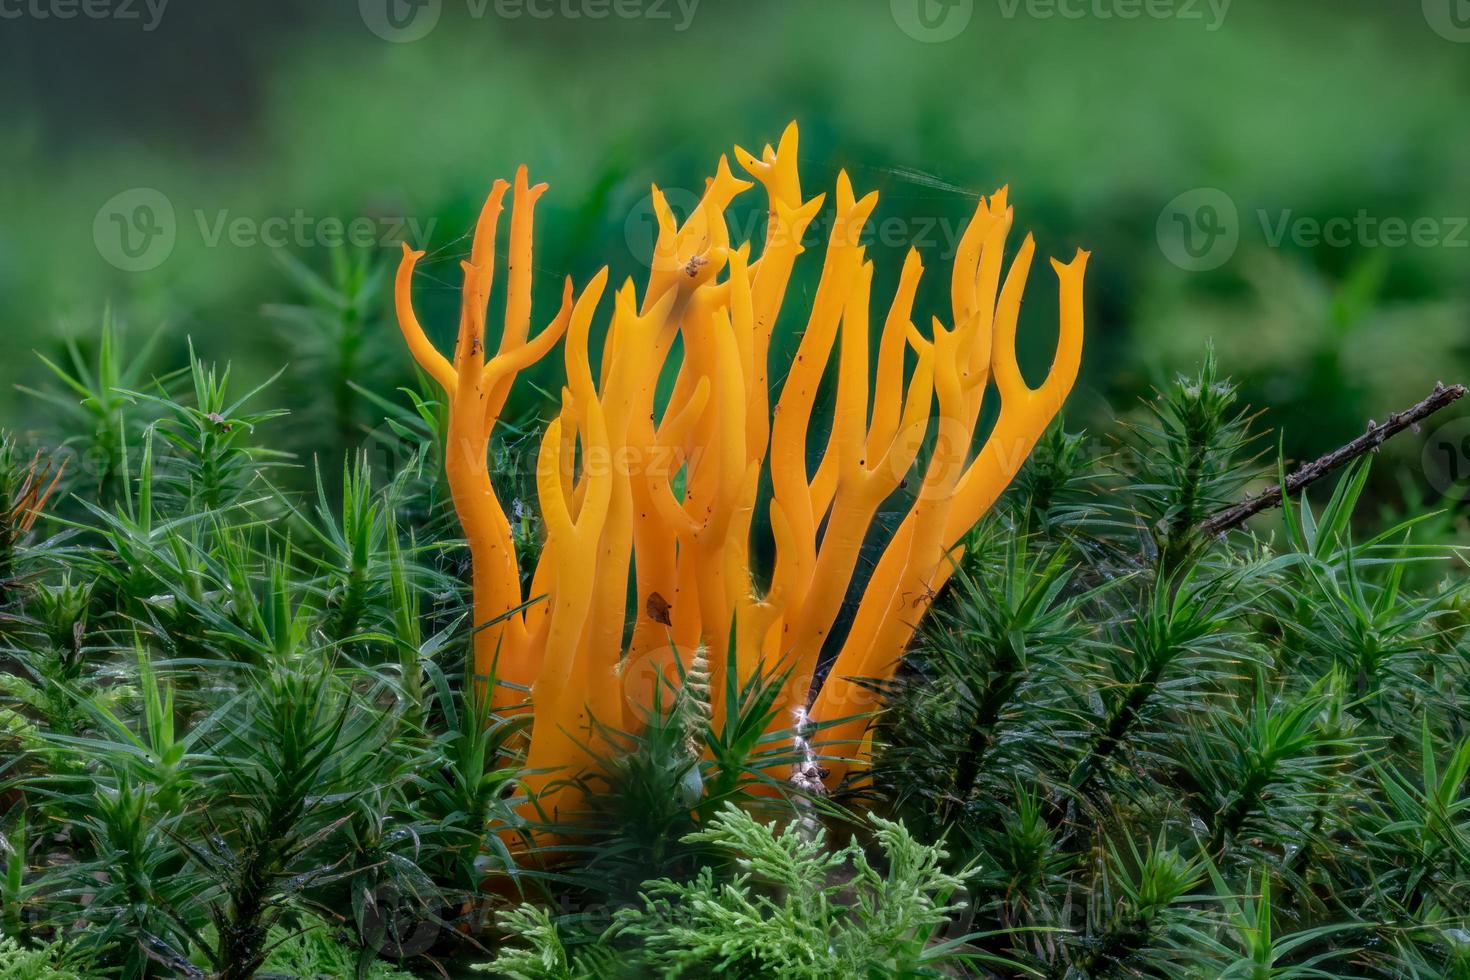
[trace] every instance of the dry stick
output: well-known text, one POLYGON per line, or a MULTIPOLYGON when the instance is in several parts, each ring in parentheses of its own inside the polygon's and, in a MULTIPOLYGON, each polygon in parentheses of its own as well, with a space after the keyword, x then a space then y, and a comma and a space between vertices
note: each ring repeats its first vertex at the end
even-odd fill
MULTIPOLYGON (((1301 467, 1285 479, 1285 492, 1293 493, 1328 474, 1355 458, 1375 450, 1387 439, 1429 417, 1467 394, 1467 387, 1458 384, 1445 386, 1441 381, 1424 400, 1399 413, 1391 414, 1382 426, 1370 420, 1367 431, 1347 444, 1301 467)), ((1208 539, 1243 524, 1246 520, 1262 511, 1280 504, 1283 496, 1282 486, 1277 486, 1217 512, 1195 526, 1195 530, 1208 539)), ((1059 790, 1050 797, 1050 819, 1055 820, 1064 815, 1062 794, 1059 790)))
MULTIPOLYGON (((1382 425, 1370 421, 1366 432, 1343 446, 1299 468, 1285 479, 1285 492, 1290 494, 1320 479, 1354 458, 1376 450, 1386 440, 1448 406, 1467 394, 1467 387, 1457 384, 1446 386, 1441 381, 1428 397, 1404 411, 1390 415, 1382 425)), ((1209 539, 1243 523, 1261 511, 1280 505, 1283 495, 1282 486, 1276 486, 1212 515, 1197 525, 1196 530, 1209 539)))

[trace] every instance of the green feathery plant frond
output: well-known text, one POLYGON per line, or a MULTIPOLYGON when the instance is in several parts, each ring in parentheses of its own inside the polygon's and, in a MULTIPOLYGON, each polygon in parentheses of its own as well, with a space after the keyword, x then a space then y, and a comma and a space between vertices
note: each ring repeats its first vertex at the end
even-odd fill
POLYGON ((706 863, 691 880, 658 879, 644 882, 641 901, 614 912, 613 922, 597 939, 566 940, 546 913, 527 906, 506 915, 501 925, 518 931, 531 948, 510 947, 484 969, 510 976, 692 976, 703 975, 808 977, 941 976, 961 964, 1005 965, 968 946, 972 937, 943 935, 965 906, 958 898, 970 872, 945 873, 946 852, 919 843, 898 824, 871 816, 869 826, 884 869, 874 867, 860 843, 830 849, 824 831, 803 829, 799 821, 780 829, 728 805, 703 829, 687 835, 683 842, 711 850, 733 873, 718 876, 706 863), (616 972, 599 972, 616 961, 616 972))

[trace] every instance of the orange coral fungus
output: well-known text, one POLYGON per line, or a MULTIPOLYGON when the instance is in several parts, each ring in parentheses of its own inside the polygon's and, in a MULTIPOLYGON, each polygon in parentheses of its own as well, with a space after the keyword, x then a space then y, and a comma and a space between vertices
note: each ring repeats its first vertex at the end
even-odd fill
MULTIPOLYGON (((910 251, 879 333, 876 365, 869 347, 873 270, 859 238, 877 202, 876 192, 857 199, 846 173, 839 174, 821 273, 794 359, 771 409, 768 358, 794 263, 824 199, 801 197, 795 124, 759 158, 736 147, 738 163, 763 185, 770 206, 764 246, 756 259, 749 243, 731 244, 725 209, 752 184, 733 175, 724 157, 696 209, 680 225, 656 187, 652 196, 658 227, 651 271, 641 296, 631 281, 617 291, 599 365, 590 364, 589 333, 608 275, 602 270, 577 297, 567 281, 560 310, 548 327, 531 337, 532 210, 545 185, 528 187, 524 167, 516 175, 509 240, 505 324, 493 356, 483 341, 497 226, 507 185, 497 181, 480 217, 465 274, 459 334, 452 363, 431 347, 414 315, 409 293, 418 253, 405 246, 396 289, 399 320, 413 357, 446 391, 449 408, 448 480, 472 555, 477 672, 498 674, 497 707, 512 708, 529 689, 533 721, 528 763, 533 790, 586 764, 591 721, 632 729, 649 694, 636 680, 703 646, 708 651, 714 692, 729 662, 743 683, 757 671, 787 670, 781 717, 793 718, 806 704, 818 658, 836 624, 876 511, 901 488, 911 507, 873 568, 827 680, 808 708, 833 756, 858 754, 872 700, 857 679, 890 677, 913 631, 950 569, 957 544, 1009 483, 1074 384, 1082 348, 1085 253, 1053 266, 1059 278, 1061 322, 1054 364, 1038 388, 1025 382, 1015 358, 1016 321, 1035 246, 1028 234, 1006 270, 1002 259, 1013 219, 1004 188, 980 202, 953 257, 948 322, 935 317, 927 336, 910 319, 923 267, 918 252, 910 251), (567 381, 559 415, 544 431, 536 481, 547 536, 529 592, 546 599, 525 607, 510 529, 487 474, 486 445, 516 373, 548 353, 564 332, 567 381), (769 523, 775 546, 775 567, 763 596, 753 585, 749 541, 763 469, 770 475, 769 523), (818 388, 837 347, 836 401, 824 452, 814 472, 807 458, 818 388), (994 381, 1000 413, 978 453, 972 450, 985 390, 994 381), (654 395, 677 338, 683 350, 666 405, 654 395)), ((829 779, 841 779, 847 765, 833 760, 829 779)))

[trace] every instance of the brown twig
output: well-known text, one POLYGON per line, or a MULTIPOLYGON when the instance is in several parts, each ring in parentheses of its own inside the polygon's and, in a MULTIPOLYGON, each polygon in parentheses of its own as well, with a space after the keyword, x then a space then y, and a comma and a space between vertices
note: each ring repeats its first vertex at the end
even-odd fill
MULTIPOLYGON (((1467 394, 1467 389, 1464 385, 1436 383, 1434 390, 1428 397, 1404 411, 1393 414, 1381 425, 1370 421, 1366 432, 1350 442, 1298 468, 1285 479, 1285 492, 1290 494, 1320 479, 1355 458, 1375 450, 1388 439, 1448 406, 1467 394)), ((1196 530, 1208 539, 1242 524, 1251 517, 1266 509, 1280 505, 1283 495, 1282 486, 1275 486, 1255 496, 1217 512, 1196 526, 1196 530)))

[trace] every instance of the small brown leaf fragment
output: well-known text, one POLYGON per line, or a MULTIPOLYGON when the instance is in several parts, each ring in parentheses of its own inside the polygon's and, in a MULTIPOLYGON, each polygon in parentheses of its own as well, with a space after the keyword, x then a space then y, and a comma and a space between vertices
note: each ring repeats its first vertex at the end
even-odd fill
POLYGON ((646 616, 653 621, 668 626, 672 626, 671 613, 671 604, 657 591, 650 593, 646 601, 646 616))

